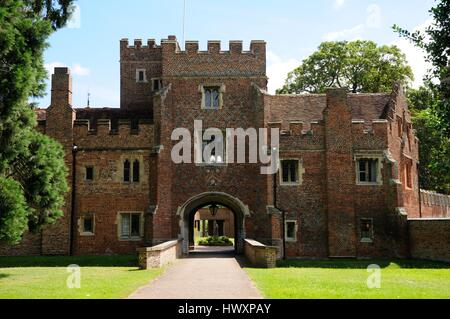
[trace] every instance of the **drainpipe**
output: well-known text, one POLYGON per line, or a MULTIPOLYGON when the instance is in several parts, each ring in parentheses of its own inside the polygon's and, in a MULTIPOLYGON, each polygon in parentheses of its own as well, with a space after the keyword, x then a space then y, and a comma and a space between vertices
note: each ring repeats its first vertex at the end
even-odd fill
POLYGON ((71 220, 70 225, 70 233, 69 237, 70 243, 70 250, 69 252, 70 256, 74 256, 75 246, 75 242, 74 238, 76 225, 76 216, 75 212, 76 204, 75 206, 76 198, 76 157, 78 149, 77 145, 74 144, 72 150, 73 161, 72 164, 72 178, 71 185, 72 183, 71 200, 71 212, 70 216, 71 220))
POLYGON ((286 217, 285 215, 285 211, 277 207, 277 183, 276 178, 277 174, 274 174, 273 177, 273 196, 274 208, 282 212, 282 242, 283 256, 283 260, 286 260, 286 249, 285 230, 285 221, 286 217))

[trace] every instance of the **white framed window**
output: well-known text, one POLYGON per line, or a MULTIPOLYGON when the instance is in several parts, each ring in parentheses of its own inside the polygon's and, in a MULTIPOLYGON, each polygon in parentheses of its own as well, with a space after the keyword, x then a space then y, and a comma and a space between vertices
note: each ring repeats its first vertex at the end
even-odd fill
POLYGON ((383 185, 382 174, 382 155, 372 154, 355 154, 356 184, 362 186, 366 185, 383 185))
POLYGON ((122 240, 138 240, 142 239, 143 235, 143 212, 119 212, 119 238, 122 240))
POLYGON ((144 69, 136 69, 136 82, 139 83, 146 83, 147 81, 146 70, 144 69))
POLYGON ((360 226, 361 242, 366 243, 372 243, 374 239, 373 223, 373 219, 371 218, 361 218, 360 221, 360 226))
POLYGON ((162 86, 162 80, 159 78, 154 78, 150 81, 152 81, 152 91, 155 92, 161 90, 162 86))
POLYGON ((79 220, 79 231, 81 236, 93 236, 95 233, 95 214, 91 213, 84 213, 79 220))
POLYGON ((301 167, 301 163, 299 159, 282 159, 280 167, 280 185, 287 186, 297 186, 302 184, 302 174, 303 170, 301 167))
POLYGON ((298 224, 296 220, 286 220, 285 223, 285 240, 289 242, 296 242, 297 240, 298 224))
POLYGON ((202 109, 211 110, 217 110, 222 109, 223 105, 223 94, 225 91, 225 86, 221 84, 208 84, 206 85, 201 85, 200 90, 202 94, 202 101, 201 105, 202 109))

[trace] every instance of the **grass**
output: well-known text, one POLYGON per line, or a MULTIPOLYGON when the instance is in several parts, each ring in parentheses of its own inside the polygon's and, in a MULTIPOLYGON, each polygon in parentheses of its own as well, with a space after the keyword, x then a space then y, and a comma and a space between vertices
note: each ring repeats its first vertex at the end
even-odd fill
POLYGON ((93 256, 91 257, 0 257, 0 299, 108 299, 125 298, 138 288, 144 285, 162 273, 163 269, 138 270, 136 256, 93 256), (81 272, 81 289, 67 289, 67 280, 70 275, 66 267, 73 264, 79 265, 81 272))
POLYGON ((349 260, 333 260, 331 261, 283 261, 279 263, 279 268, 273 269, 266 269, 246 268, 247 272, 266 298, 277 299, 450 299, 450 264, 435 262, 404 260, 369 260, 365 261, 349 260), (381 289, 368 289, 367 280, 370 275, 366 268, 373 263, 381 266, 381 289))

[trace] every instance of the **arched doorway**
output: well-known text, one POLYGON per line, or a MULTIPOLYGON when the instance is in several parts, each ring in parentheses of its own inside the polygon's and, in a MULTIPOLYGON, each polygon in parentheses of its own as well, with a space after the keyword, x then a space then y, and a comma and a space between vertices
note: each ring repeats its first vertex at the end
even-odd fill
POLYGON ((249 207, 237 198, 225 193, 219 192, 206 192, 193 197, 180 206, 177 213, 180 219, 180 226, 181 232, 180 237, 183 238, 183 254, 189 254, 189 244, 193 237, 193 225, 194 217, 197 211, 202 208, 211 205, 219 205, 227 208, 234 213, 235 225, 235 245, 236 253, 240 254, 244 253, 245 226, 245 218, 250 216, 249 207))

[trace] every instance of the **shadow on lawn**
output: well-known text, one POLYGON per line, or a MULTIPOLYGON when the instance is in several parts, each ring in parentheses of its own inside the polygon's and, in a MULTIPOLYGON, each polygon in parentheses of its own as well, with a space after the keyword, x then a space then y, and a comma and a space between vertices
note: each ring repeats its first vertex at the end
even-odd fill
POLYGON ((43 267, 66 267, 73 264, 83 267, 137 267, 138 263, 136 255, 118 255, 116 256, 79 256, 74 257, 64 256, 46 256, 24 257, 0 257, 0 268, 12 268, 43 267))
POLYGON ((0 280, 6 278, 11 276, 7 274, 4 274, 0 273, 0 280))
POLYGON ((416 260, 404 259, 396 259, 364 260, 340 259, 338 260, 292 260, 280 261, 277 263, 277 267, 282 268, 324 268, 347 269, 366 269, 369 265, 376 264, 382 268, 386 268, 390 266, 406 269, 450 269, 450 263, 439 262, 435 261, 416 260))

